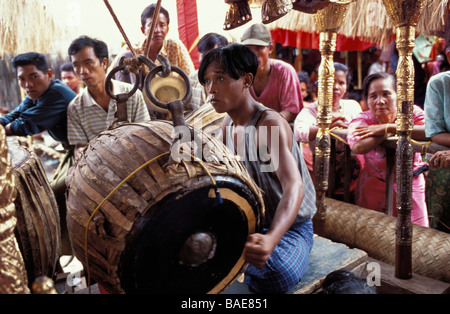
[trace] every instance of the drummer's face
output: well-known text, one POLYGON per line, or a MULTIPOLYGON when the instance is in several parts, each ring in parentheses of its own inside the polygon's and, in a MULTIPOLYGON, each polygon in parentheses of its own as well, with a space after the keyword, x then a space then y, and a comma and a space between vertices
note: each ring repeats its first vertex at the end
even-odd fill
POLYGON ((45 73, 38 69, 37 69, 35 65, 26 65, 17 67, 17 72, 19 83, 30 99, 38 99, 46 92, 50 85, 53 73, 50 69, 45 73))
POLYGON ((232 110, 235 106, 239 104, 239 100, 242 98, 245 85, 244 77, 237 79, 232 78, 224 69, 221 65, 216 62, 211 62, 208 66, 205 72, 204 77, 205 84, 204 86, 208 95, 208 99, 216 111, 216 112, 223 113, 232 110))

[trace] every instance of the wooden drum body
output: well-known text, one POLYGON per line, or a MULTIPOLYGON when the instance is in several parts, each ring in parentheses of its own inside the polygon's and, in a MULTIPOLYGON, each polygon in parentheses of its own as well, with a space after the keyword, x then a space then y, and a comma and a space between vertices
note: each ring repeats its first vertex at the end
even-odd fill
POLYGON ((227 113, 217 113, 212 105, 208 102, 200 107, 196 110, 187 115, 185 119, 187 124, 197 129, 201 130, 205 133, 209 135, 216 134, 220 131, 223 120, 227 113))
POLYGON ((39 159, 34 152, 29 151, 26 147, 20 145, 16 137, 7 137, 7 142, 12 164, 12 171, 14 179, 17 196, 14 202, 16 210, 17 224, 15 232, 24 261, 28 276, 28 282, 33 283, 37 277, 46 276, 52 278, 56 270, 59 257, 61 232, 59 212, 55 197, 41 163, 39 159))
POLYGON ((203 165, 187 156, 180 161, 174 161, 167 155, 171 148, 173 127, 170 121, 150 121, 123 125, 113 130, 103 132, 87 146, 68 178, 67 212, 67 222, 73 248, 76 255, 97 282, 110 293, 219 293, 229 286, 245 267, 243 249, 248 234, 261 231, 264 211, 261 193, 242 165, 221 142, 203 133, 201 145, 206 153, 208 145, 222 150, 221 154, 205 153, 203 165), (211 176, 214 180, 220 193, 220 198, 216 193, 211 176), (155 160, 138 171, 134 171, 151 160, 155 160))

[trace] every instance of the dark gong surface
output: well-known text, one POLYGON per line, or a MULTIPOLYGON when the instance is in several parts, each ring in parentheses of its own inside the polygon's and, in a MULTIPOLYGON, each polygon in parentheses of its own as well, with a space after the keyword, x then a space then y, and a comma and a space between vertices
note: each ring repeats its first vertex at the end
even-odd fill
MULTIPOLYGON (((223 280, 239 260, 248 234, 248 222, 245 214, 234 202, 224 199, 223 204, 219 205, 216 198, 208 197, 211 187, 206 187, 192 191, 185 195, 175 193, 170 195, 147 211, 146 215, 141 219, 135 233, 130 239, 119 266, 119 273, 124 291, 129 294, 134 293, 156 294, 200 293, 207 293, 223 280), (198 266, 191 266, 180 263, 180 254, 184 244, 189 237, 197 232, 206 232, 212 235, 216 241, 215 256, 198 266)), ((221 177, 215 179, 219 188, 228 188, 247 200, 255 214, 260 210, 258 204, 250 190, 236 179, 232 178, 221 177)))

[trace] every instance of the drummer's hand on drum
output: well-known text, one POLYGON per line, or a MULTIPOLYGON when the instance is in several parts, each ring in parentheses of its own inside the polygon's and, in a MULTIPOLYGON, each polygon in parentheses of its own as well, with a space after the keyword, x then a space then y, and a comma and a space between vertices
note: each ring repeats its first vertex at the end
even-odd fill
POLYGON ((260 268, 264 267, 276 245, 272 240, 270 236, 258 233, 255 233, 248 236, 247 241, 245 245, 245 257, 247 262, 252 265, 256 267, 260 268))

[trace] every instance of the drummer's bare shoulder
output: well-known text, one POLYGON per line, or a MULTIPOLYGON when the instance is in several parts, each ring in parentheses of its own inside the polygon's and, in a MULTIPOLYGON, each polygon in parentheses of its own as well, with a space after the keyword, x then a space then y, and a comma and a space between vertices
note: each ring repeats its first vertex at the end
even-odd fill
POLYGON ((291 132, 291 130, 290 126, 286 120, 278 112, 271 110, 266 110, 262 115, 260 120, 258 124, 258 126, 274 127, 278 127, 285 132, 291 132))

